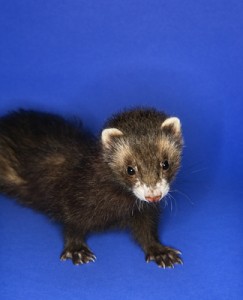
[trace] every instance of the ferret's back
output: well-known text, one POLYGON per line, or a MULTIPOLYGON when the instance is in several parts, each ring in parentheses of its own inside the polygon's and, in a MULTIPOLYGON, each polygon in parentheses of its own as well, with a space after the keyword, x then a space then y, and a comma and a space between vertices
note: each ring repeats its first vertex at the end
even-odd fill
POLYGON ((10 113, 0 118, 0 133, 1 137, 7 136, 9 140, 11 139, 17 143, 19 141, 23 142, 25 138, 27 143, 40 141, 44 138, 45 139, 48 137, 60 140, 61 139, 66 139, 81 138, 82 134, 81 127, 81 123, 68 121, 61 117, 54 114, 47 113, 43 112, 38 112, 30 110, 19 110, 10 113))
POLYGON ((23 198, 27 195, 40 194, 47 191, 55 186, 58 182, 62 182, 68 171, 75 167, 91 150, 91 142, 89 143, 84 132, 83 132, 79 123, 73 123, 53 114, 32 111, 20 110, 0 118, 0 191, 6 194, 16 197, 19 195, 23 198))

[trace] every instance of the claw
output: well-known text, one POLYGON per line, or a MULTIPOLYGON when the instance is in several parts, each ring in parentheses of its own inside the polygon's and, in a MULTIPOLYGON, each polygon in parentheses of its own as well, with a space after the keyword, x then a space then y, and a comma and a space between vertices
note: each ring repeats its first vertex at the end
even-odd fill
POLYGON ((150 250, 146 257, 146 261, 149 262, 152 260, 154 260, 158 266, 165 269, 166 267, 171 268, 175 268, 175 264, 183 264, 183 262, 179 255, 183 254, 178 250, 168 247, 162 246, 164 245, 160 245, 150 250))
POLYGON ((146 258, 146 262, 148 263, 153 260, 154 260, 154 257, 150 255, 147 255, 146 258))
POLYGON ((179 258, 177 258, 177 262, 176 263, 183 265, 184 264, 182 260, 179 258))
POLYGON ((176 249, 168 247, 165 247, 168 251, 174 253, 178 255, 182 255, 182 252, 176 249))
POLYGON ((168 253, 168 257, 172 260, 174 260, 175 255, 173 255, 170 253, 168 253))
POLYGON ((60 259, 63 261, 68 260, 66 259, 71 259, 74 265, 80 265, 85 264, 91 262, 95 262, 96 258, 96 257, 90 250, 86 249, 80 249, 82 250, 77 250, 73 251, 65 250, 61 255, 60 259))
POLYGON ((96 258, 97 257, 90 257, 90 261, 95 262, 96 258))

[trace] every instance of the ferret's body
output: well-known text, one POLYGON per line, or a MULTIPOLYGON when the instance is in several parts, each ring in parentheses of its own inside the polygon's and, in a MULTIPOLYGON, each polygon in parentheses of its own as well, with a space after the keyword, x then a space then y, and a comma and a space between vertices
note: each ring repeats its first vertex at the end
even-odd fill
POLYGON ((169 118, 164 114, 154 110, 136 109, 116 115, 107 122, 101 136, 100 140, 95 139, 84 132, 79 124, 75 124, 55 115, 30 111, 21 110, 0 118, 0 192, 15 198, 21 203, 30 207, 41 211, 64 224, 65 238, 65 247, 61 257, 64 260, 70 257, 75 264, 87 263, 96 259, 84 241, 86 233, 103 230, 112 226, 129 227, 147 255, 147 260, 155 260, 159 266, 172 266, 176 263, 181 263, 178 251, 164 246, 159 243, 157 233, 158 201, 165 196, 169 189, 169 185, 179 167, 182 143, 179 120, 175 118, 169 118))

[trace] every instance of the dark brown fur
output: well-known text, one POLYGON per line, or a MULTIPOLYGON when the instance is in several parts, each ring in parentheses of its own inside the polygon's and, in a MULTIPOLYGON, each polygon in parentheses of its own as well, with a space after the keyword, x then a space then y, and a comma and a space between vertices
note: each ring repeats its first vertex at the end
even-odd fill
POLYGON ((105 124, 105 128, 115 127, 123 132, 124 136, 114 139, 110 148, 105 148, 102 142, 84 133, 80 124, 67 121, 60 117, 52 114, 21 110, 0 118, 0 192, 13 197, 23 204, 38 210, 63 223, 65 233, 65 246, 61 258, 64 260, 70 257, 75 264, 88 263, 96 258, 85 243, 85 237, 87 233, 103 230, 112 226, 129 227, 135 238, 144 250, 147 260, 155 260, 160 267, 172 266, 176 263, 182 263, 178 251, 164 246, 159 242, 157 230, 158 216, 158 204, 140 203, 131 190, 135 180, 126 174, 126 166, 132 164, 134 160, 138 161, 141 172, 139 176, 144 180, 152 181, 162 174, 158 163, 164 159, 169 159, 171 163, 170 169, 165 175, 169 183, 173 179, 179 167, 182 142, 181 136, 174 133, 172 128, 161 129, 161 123, 168 117, 164 114, 150 109, 135 109, 114 116, 105 124), (123 152, 120 156, 121 148, 123 152))

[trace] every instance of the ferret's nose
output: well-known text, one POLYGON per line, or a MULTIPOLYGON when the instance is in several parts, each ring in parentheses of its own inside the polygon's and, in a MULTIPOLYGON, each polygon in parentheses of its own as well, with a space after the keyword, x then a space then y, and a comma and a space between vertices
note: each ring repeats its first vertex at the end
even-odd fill
POLYGON ((146 200, 150 202, 155 202, 159 201, 162 197, 162 194, 155 196, 149 196, 145 197, 146 200))

